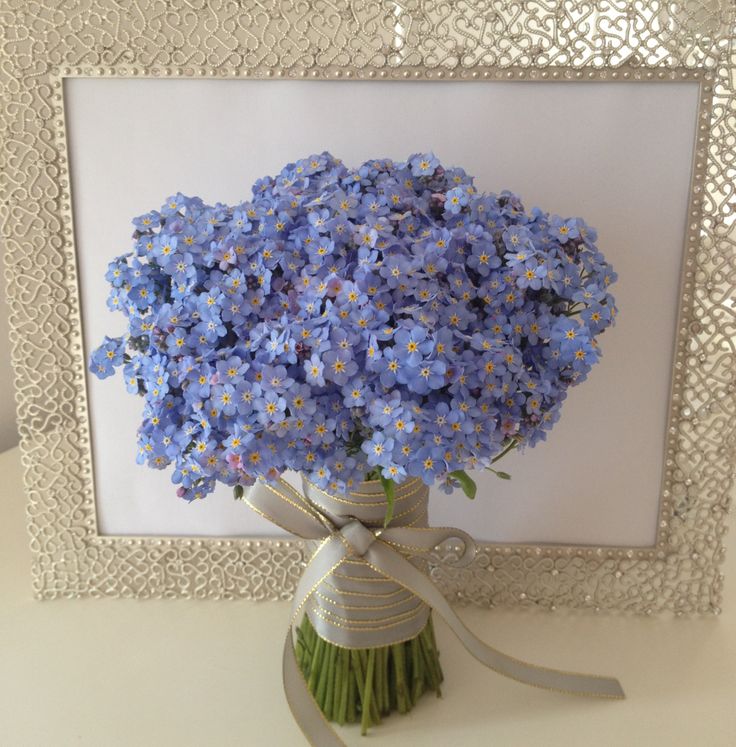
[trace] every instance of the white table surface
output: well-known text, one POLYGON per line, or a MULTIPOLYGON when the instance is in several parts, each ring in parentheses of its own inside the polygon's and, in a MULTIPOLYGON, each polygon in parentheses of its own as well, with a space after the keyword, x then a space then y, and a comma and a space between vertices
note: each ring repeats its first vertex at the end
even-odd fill
MULTIPOLYGON (((280 660, 288 614, 287 603, 97 599, 35 601, 30 592, 30 563, 18 449, 0 455, 2 519, 0 523, 0 743, 6 747, 96 747, 306 745, 291 717, 280 682, 280 660)), ((722 616, 705 618, 639 617, 600 613, 461 608, 458 613, 477 634, 499 649, 537 664, 619 677, 627 693, 626 701, 599 701, 538 690, 500 677, 473 661, 440 621, 437 626, 445 677, 442 700, 426 696, 409 716, 393 715, 363 739, 355 727, 339 729, 348 745, 421 745, 582 747, 676 745, 723 747, 736 746, 736 556, 732 548, 725 563, 726 593, 722 616)))

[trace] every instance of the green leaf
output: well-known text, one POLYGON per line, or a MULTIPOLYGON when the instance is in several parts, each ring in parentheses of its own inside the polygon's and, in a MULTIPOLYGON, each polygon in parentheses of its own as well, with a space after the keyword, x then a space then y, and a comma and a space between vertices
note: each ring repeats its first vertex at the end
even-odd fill
POLYGON ((244 495, 244 490, 243 486, 239 485, 235 485, 233 489, 234 499, 237 500, 242 500, 244 495))
POLYGON ((501 471, 494 470, 490 470, 495 473, 498 478, 505 480, 509 480, 511 479, 511 475, 509 473, 501 471))
POLYGON ((381 476, 380 478, 387 501, 387 508, 384 523, 384 527, 387 527, 391 521, 393 517, 395 493, 395 488, 393 480, 381 476))
POLYGON ((458 470, 450 473, 450 477, 457 481, 468 498, 473 499, 475 498, 477 490, 476 482, 463 470, 458 470))

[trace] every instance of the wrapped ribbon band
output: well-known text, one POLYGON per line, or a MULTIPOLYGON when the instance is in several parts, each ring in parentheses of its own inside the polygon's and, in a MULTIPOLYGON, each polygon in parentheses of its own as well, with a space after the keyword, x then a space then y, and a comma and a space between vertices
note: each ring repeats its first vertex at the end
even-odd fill
MULTIPOLYGON (((340 516, 319 510, 309 499, 282 479, 277 484, 261 483, 268 490, 251 489, 245 499, 250 507, 279 526, 304 539, 320 542, 297 586, 293 601, 291 622, 283 651, 283 675, 286 697, 295 718, 309 742, 317 747, 346 747, 330 726, 309 691, 296 659, 291 629, 317 590, 331 579, 341 566, 357 559, 382 578, 398 584, 423 605, 439 614, 471 655, 493 671, 528 685, 565 693, 603 698, 622 699, 624 694, 619 682, 613 678, 569 672, 532 665, 504 654, 482 642, 465 626, 430 579, 405 556, 426 557, 437 545, 450 538, 462 539, 465 547, 458 564, 468 564, 475 554, 475 543, 468 534, 459 529, 400 526, 376 529, 351 516, 340 516)), ((379 626, 370 632, 368 644, 359 632, 348 630, 336 644, 351 648, 364 648, 396 643, 401 631, 400 623, 398 630, 393 626, 379 626)))

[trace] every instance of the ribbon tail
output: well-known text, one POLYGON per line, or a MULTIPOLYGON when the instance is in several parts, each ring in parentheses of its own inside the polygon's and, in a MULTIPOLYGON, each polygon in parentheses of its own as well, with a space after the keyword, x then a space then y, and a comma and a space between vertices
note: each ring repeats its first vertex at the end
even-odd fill
POLYGON ((285 692, 288 704, 295 720, 309 743, 314 747, 346 747, 345 744, 330 726, 309 690, 296 658, 292 636, 290 628, 286 638, 283 654, 283 679, 285 692))
POLYGON ((625 697, 621 684, 614 678, 570 672, 533 665, 507 655, 487 645, 473 634, 461 621, 442 594, 427 576, 416 568, 400 554, 379 540, 368 549, 363 559, 376 570, 402 585, 426 603, 441 616, 471 655, 493 671, 525 684, 549 690, 572 694, 603 698, 620 699, 625 697))
POLYGON ((345 743, 341 740, 332 728, 314 699, 296 659, 292 634, 292 627, 303 608, 320 583, 329 577, 341 564, 349 553, 349 548, 334 534, 324 542, 315 553, 299 581, 292 603, 292 615, 284 646, 282 668, 284 688, 288 704, 295 720, 309 742, 314 747, 346 747, 345 743))

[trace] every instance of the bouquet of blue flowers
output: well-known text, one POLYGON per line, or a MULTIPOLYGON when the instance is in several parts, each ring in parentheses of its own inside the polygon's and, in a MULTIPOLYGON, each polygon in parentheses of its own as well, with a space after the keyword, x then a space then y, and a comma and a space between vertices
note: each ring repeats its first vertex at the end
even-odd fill
MULTIPOLYGON (((90 371, 104 378, 122 366, 127 390, 144 398, 143 420, 138 431, 138 461, 159 470, 173 465, 172 479, 185 500, 203 499, 219 481, 233 487, 237 497, 257 480, 273 482, 286 470, 300 471, 312 486, 332 495, 346 495, 367 480, 381 485, 385 496, 384 525, 392 524, 396 489, 410 480, 475 495, 475 484, 466 471, 487 468, 506 479, 493 465, 505 452, 537 443, 555 423, 569 387, 582 382, 600 355, 596 338, 613 323, 616 309, 609 287, 617 277, 596 246, 596 234, 581 218, 562 218, 535 208, 528 212, 517 195, 480 193, 462 168, 444 168, 433 154, 411 155, 406 161, 372 160, 353 170, 326 152, 287 164, 278 176, 258 179, 251 199, 233 207, 179 194, 169 197, 161 208, 134 219, 134 251, 113 260, 106 276, 112 287, 107 306, 128 316, 128 334, 106 340, 91 354, 90 371)), ((424 685, 415 692, 438 688, 440 675, 432 637, 423 638, 424 685)), ((310 652, 304 671, 318 691, 321 664, 310 652)), ((345 720, 350 710, 333 709, 320 702, 328 716, 345 720)), ((305 646, 315 639, 308 623, 299 641, 305 646)), ((353 715, 360 716, 360 692, 354 691, 353 715)), ((402 706, 387 692, 386 709, 402 706)))

